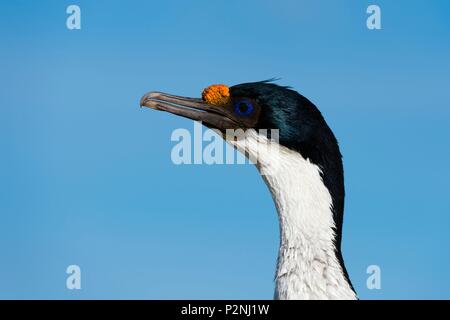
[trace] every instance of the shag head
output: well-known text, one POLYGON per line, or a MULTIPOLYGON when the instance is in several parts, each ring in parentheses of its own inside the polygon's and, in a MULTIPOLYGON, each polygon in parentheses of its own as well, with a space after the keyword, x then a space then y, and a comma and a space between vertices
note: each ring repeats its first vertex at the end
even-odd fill
POLYGON ((166 111, 184 117, 203 122, 207 127, 224 131, 228 129, 279 129, 279 143, 288 148, 306 152, 303 156, 307 157, 311 154, 320 151, 326 143, 335 143, 332 134, 320 112, 309 100, 290 88, 277 85, 269 81, 240 84, 230 87, 221 84, 217 85, 212 85, 203 90, 201 99, 182 97, 159 92, 149 92, 141 98, 141 105, 158 110, 166 111))
POLYGON ((302 95, 288 87, 280 86, 268 80, 257 82, 240 84, 230 87, 222 84, 210 86, 203 90, 202 98, 192 98, 177 96, 160 92, 149 92, 141 98, 141 106, 172 113, 180 116, 199 121, 211 129, 217 129, 223 132, 227 129, 254 129, 258 131, 262 129, 275 129, 279 130, 279 144, 289 149, 300 153, 304 159, 308 159, 322 170, 323 180, 333 199, 334 218, 337 231, 336 246, 340 246, 340 232, 341 228, 344 202, 344 193, 343 172, 341 156, 336 138, 316 106, 302 95))
POLYGON ((239 84, 231 87, 223 85, 212 85, 203 90, 202 98, 192 98, 177 96, 160 92, 149 92, 141 98, 141 106, 172 113, 180 116, 199 121, 211 129, 216 129, 223 133, 228 129, 255 129, 247 131, 260 132, 263 128, 268 133, 274 129, 278 129, 278 144, 292 151, 297 152, 305 159, 318 167, 324 184, 328 190, 332 200, 331 208, 335 238, 333 239, 336 256, 350 285, 341 254, 341 234, 344 204, 344 184, 342 160, 337 141, 333 133, 325 121, 321 113, 313 103, 297 92, 287 87, 280 86, 268 81, 239 84))

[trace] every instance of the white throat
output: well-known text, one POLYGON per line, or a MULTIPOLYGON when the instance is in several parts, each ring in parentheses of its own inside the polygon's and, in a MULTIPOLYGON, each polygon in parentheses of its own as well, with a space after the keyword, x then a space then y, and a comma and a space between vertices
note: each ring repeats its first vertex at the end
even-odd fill
POLYGON ((258 160, 257 167, 271 192, 277 209, 280 227, 280 244, 275 282, 275 299, 356 299, 356 296, 345 277, 341 266, 336 256, 334 241, 335 237, 331 195, 322 180, 320 168, 303 157, 298 153, 273 142, 269 143, 268 139, 254 130, 246 130, 245 138, 235 141, 227 141, 242 152, 246 152, 250 157, 258 160))

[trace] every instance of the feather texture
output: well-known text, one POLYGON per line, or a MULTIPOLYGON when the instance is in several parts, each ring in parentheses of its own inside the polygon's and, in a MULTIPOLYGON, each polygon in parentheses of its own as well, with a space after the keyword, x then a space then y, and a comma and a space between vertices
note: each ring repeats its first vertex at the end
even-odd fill
POLYGON ((332 206, 333 202, 329 191, 323 181, 321 169, 297 152, 268 140, 265 136, 252 129, 247 131, 243 139, 227 141, 232 145, 252 159, 258 159, 256 165, 272 194, 278 214, 280 229, 280 244, 275 281, 275 299, 356 299, 356 295, 347 279, 342 265, 336 254, 335 241, 336 237, 332 206))

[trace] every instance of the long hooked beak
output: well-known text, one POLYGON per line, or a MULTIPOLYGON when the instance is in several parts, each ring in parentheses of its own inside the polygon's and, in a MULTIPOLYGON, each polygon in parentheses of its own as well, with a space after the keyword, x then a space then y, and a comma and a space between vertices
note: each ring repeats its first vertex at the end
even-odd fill
POLYGON ((238 128, 243 126, 233 113, 231 108, 227 106, 209 104, 202 100, 197 98, 192 98, 173 95, 161 92, 149 92, 142 97, 140 103, 141 107, 144 106, 152 109, 169 112, 170 113, 197 121, 202 121, 207 126, 213 129, 218 129, 222 130, 238 128))

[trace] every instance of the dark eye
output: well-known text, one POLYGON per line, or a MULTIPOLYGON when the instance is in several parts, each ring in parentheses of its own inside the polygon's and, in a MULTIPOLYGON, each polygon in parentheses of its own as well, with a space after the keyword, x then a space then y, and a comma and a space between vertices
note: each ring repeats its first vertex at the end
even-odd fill
POLYGON ((237 115, 242 116, 248 116, 252 113, 254 109, 253 105, 250 101, 245 99, 243 99, 236 101, 234 104, 234 111, 237 115))

